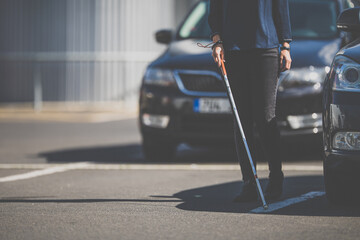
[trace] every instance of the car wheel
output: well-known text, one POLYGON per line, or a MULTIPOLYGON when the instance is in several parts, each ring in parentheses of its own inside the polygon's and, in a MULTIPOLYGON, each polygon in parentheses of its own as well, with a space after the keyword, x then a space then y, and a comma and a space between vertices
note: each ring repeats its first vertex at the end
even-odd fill
POLYGON ((345 175, 337 172, 335 170, 327 168, 324 164, 324 179, 326 196, 329 201, 330 202, 334 204, 340 204, 349 203, 353 200, 352 199, 351 183, 345 175))
POLYGON ((142 146, 143 152, 147 161, 168 161, 172 160, 175 156, 176 152, 177 144, 170 140, 165 138, 161 138, 157 137, 144 135, 143 137, 142 146))
POLYGON ((337 181, 336 175, 332 173, 324 167, 324 180, 326 196, 328 200, 332 203, 338 204, 344 201, 343 196, 341 192, 342 191, 337 181))

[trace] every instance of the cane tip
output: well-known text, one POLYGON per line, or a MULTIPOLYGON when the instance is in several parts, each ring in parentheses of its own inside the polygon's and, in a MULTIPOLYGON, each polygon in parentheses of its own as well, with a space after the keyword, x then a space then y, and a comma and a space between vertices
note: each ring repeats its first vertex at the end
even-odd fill
POLYGON ((263 206, 264 210, 268 210, 268 205, 265 205, 263 206))

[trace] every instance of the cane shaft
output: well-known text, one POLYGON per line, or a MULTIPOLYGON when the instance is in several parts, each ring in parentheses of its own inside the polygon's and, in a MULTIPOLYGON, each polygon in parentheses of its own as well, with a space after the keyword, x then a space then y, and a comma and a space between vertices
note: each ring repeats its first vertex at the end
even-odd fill
POLYGON ((252 170, 259 193, 261 199, 263 204, 264 209, 267 209, 268 207, 264 197, 264 195, 259 181, 256 170, 250 151, 246 138, 237 109, 230 86, 225 67, 223 60, 221 63, 221 69, 224 79, 228 95, 232 108, 235 117, 243 140, 252 170))

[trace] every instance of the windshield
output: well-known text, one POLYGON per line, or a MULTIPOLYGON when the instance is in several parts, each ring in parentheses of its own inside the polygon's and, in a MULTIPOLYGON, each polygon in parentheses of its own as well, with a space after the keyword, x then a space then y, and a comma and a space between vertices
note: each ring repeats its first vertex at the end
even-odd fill
MULTIPOLYGON (((337 36, 336 20, 337 18, 337 6, 335 0, 289 0, 289 7, 293 38, 309 38, 316 39, 333 38, 337 36)), ((202 1, 193 9, 179 29, 178 36, 181 39, 197 38, 198 39, 209 39, 210 33, 211 31, 208 25, 207 19, 208 17, 208 1, 202 1)))
POLYGON ((181 27, 178 34, 180 38, 184 39, 185 38, 200 38, 200 39, 204 38, 209 39, 211 31, 207 21, 208 17, 208 1, 204 1, 206 2, 200 2, 193 10, 188 16, 181 27))
POLYGON ((292 34, 294 39, 299 38, 332 38, 337 36, 336 20, 337 18, 337 7, 335 1, 323 0, 289 0, 289 7, 292 30, 292 34))

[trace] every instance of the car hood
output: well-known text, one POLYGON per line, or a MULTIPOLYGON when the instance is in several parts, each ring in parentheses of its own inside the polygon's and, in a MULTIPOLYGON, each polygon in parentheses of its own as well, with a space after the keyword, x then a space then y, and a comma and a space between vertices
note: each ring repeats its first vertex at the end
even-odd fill
POLYGON ((216 64, 215 64, 211 55, 211 49, 207 48, 202 48, 196 45, 198 42, 202 42, 203 44, 207 44, 210 42, 205 42, 202 40, 187 40, 175 41, 171 43, 165 53, 152 63, 151 63, 150 67, 164 68, 177 69, 188 69, 211 70, 217 70, 216 64))
POLYGON ((359 38, 347 45, 342 49, 339 51, 337 55, 344 55, 350 58, 351 58, 359 63, 360 63, 360 38, 359 38))
MULTIPOLYGON (((210 43, 202 40, 195 40, 187 40, 175 41, 171 43, 165 53, 152 63, 150 67, 177 69, 184 69, 217 70, 216 64, 215 64, 211 55, 211 49, 202 48, 197 46, 198 41, 204 44, 210 43)), ((340 47, 341 39, 334 39, 332 40, 294 40, 291 44, 292 67, 297 68, 301 68, 311 66, 331 66, 332 59, 340 47)))
POLYGON ((293 62, 291 67, 300 68, 311 66, 318 67, 326 66, 330 66, 333 58, 337 52, 340 48, 341 44, 341 38, 330 40, 294 40, 291 44, 291 54, 293 62))

